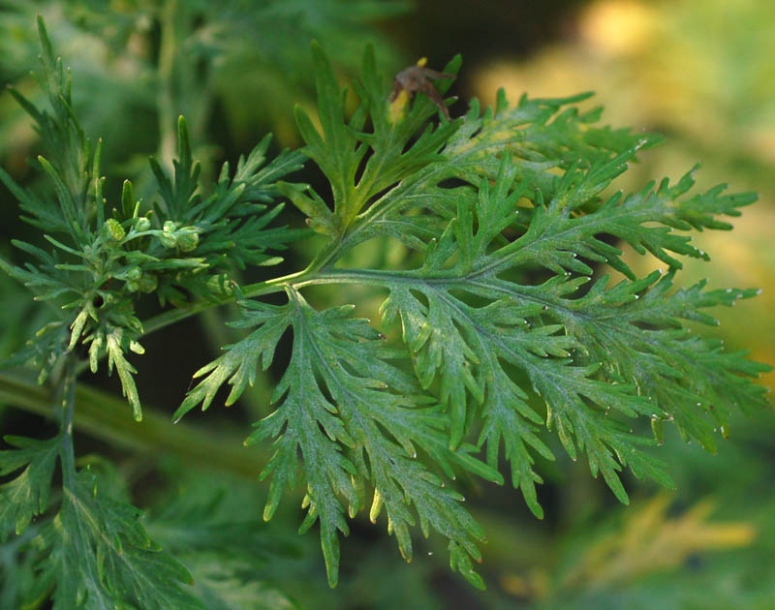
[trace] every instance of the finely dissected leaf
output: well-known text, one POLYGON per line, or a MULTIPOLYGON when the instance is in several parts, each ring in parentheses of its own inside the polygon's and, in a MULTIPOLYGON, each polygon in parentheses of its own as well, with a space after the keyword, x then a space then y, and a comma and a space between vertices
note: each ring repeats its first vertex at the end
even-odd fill
POLYGON ((149 539, 140 521, 140 512, 135 508, 101 496, 96 490, 93 476, 86 472, 78 474, 78 481, 75 493, 66 490, 62 507, 56 518, 42 530, 34 544, 50 548, 50 553, 42 559, 37 587, 41 590, 53 587, 54 609, 99 608, 103 607, 162 609, 205 608, 194 595, 183 588, 191 582, 191 577, 186 569, 149 539))
POLYGON ((264 265, 277 263, 281 260, 276 255, 278 251, 285 249, 287 243, 295 240, 307 233, 280 227, 270 228, 271 224, 283 210, 282 204, 273 205, 281 192, 279 181, 287 175, 300 169, 304 156, 298 151, 284 151, 267 164, 267 152, 271 139, 267 135, 248 156, 239 158, 233 177, 228 164, 224 164, 213 194, 185 211, 186 223, 196 227, 200 235, 200 244, 195 252, 206 257, 213 266, 229 269, 229 265, 237 264, 241 269, 248 265, 264 265))
POLYGON ((393 318, 397 311, 401 311, 404 340, 414 356, 415 371, 422 386, 427 389, 439 374, 441 379, 440 396, 441 402, 449 404, 452 426, 450 443, 454 448, 461 442, 467 427, 467 392, 480 402, 485 398, 482 383, 474 377, 473 368, 479 362, 479 358, 466 342, 465 338, 458 329, 460 321, 442 301, 430 297, 427 307, 408 290, 396 287, 385 307, 384 314, 388 320, 393 318))
MULTIPOLYGON (((309 510, 302 528, 320 522, 322 545, 331 583, 336 583, 339 551, 337 531, 348 532, 344 511, 354 515, 362 503, 355 477, 373 484, 374 498, 370 517, 375 521, 383 510, 387 514, 389 531, 394 532, 403 555, 410 560, 412 553, 410 528, 419 523, 426 536, 431 529, 449 538, 457 552, 477 559, 481 558, 475 544, 484 534, 460 503, 463 497, 449 488, 418 459, 418 449, 422 450, 451 475, 451 464, 468 468, 492 480, 500 480, 498 474, 469 456, 464 446, 456 454, 447 448, 445 419, 435 407, 426 407, 413 381, 381 357, 384 339, 363 320, 349 318, 350 307, 315 311, 296 292, 284 310, 293 332, 293 349, 289 365, 274 394, 277 410, 258 424, 248 443, 274 439, 273 456, 262 476, 273 477, 264 517, 271 518, 286 487, 293 487, 300 479, 306 487, 305 507, 309 510)), ((470 571, 470 561, 457 558, 463 572, 470 571)), ((252 335, 245 341, 256 341, 252 335)))
POLYGON ((249 385, 253 385, 258 367, 265 371, 271 364, 277 344, 292 322, 285 308, 266 305, 254 302, 245 302, 245 317, 234 326, 258 328, 238 343, 224 348, 226 353, 193 374, 195 378, 206 376, 189 394, 173 416, 177 421, 186 413, 201 403, 203 411, 207 409, 221 386, 228 382, 232 389, 226 401, 227 406, 233 404, 249 385))
POLYGON ((189 132, 185 118, 181 115, 178 119, 178 158, 173 161, 173 180, 168 177, 156 159, 151 159, 151 167, 156 177, 159 186, 161 198, 159 205, 165 218, 176 220, 183 220, 187 211, 195 205, 198 200, 197 192, 199 187, 198 181, 201 170, 200 164, 193 159, 189 132))
POLYGON ((376 77, 373 50, 367 51, 364 62, 364 85, 357 85, 361 106, 345 121, 344 99, 345 91, 341 91, 331 66, 320 48, 313 46, 317 77, 316 81, 319 101, 318 116, 322 131, 316 128, 311 118, 301 110, 297 110, 297 120, 306 144, 304 152, 321 167, 332 186, 334 213, 321 207, 319 198, 312 194, 300 195, 292 200, 309 218, 311 226, 328 235, 342 235, 356 217, 386 189, 395 187, 402 177, 419 170, 438 157, 438 150, 456 127, 451 122, 435 130, 428 128, 407 151, 407 146, 432 111, 427 105, 419 104, 401 124, 395 125, 388 120, 388 103, 389 87, 376 77), (373 120, 374 133, 364 131, 367 115, 373 120))
MULTIPOLYGON (((134 418, 137 422, 142 420, 142 412, 139 397, 133 376, 137 371, 128 361, 125 357, 125 352, 124 341, 122 329, 116 328, 107 333, 105 339, 105 347, 108 357, 108 371, 112 372, 114 366, 121 381, 123 394, 126 396, 133 411, 134 418)), ((139 346, 133 351, 142 352, 139 346)))
POLYGON ((194 159, 186 121, 182 116, 178 122, 178 155, 170 178, 157 161, 150 162, 160 190, 155 212, 141 215, 141 202, 136 200, 132 183, 124 181, 121 199, 110 218, 99 175, 101 146, 93 151, 71 107, 69 76, 65 77, 60 61, 54 58, 42 21, 38 22, 44 51, 40 80, 51 101, 52 112, 41 111, 23 97, 15 95, 37 122, 50 156, 37 160, 52 184, 57 197, 42 199, 26 192, 3 171, 0 178, 18 198, 30 222, 41 229, 52 251, 21 241, 12 242, 32 260, 19 268, 3 261, 2 269, 33 291, 37 298, 51 302, 53 320, 37 334, 28 347, 2 365, 31 364, 39 368, 42 382, 66 354, 88 343, 90 368, 94 373, 107 356, 109 373, 115 368, 136 420, 142 419, 140 399, 127 352, 142 353, 138 340, 143 331, 133 303, 144 294, 155 293, 162 304, 182 304, 193 299, 213 300, 231 297, 235 286, 230 277, 236 267, 275 264, 281 260, 276 253, 307 232, 272 226, 283 208, 275 203, 280 194, 277 181, 302 166, 303 153, 284 151, 271 161, 266 160, 270 137, 264 138, 246 158, 240 158, 233 174, 225 163, 211 196, 202 199, 199 163, 194 159))
MULTIPOLYGON (((339 534, 348 534, 348 520, 368 505, 372 522, 384 517, 407 561, 413 556, 413 528, 446 538, 452 567, 477 587, 484 582, 473 569, 484 535, 452 483, 459 474, 501 484, 504 464, 532 512, 540 518, 538 460, 555 458, 544 435, 551 431, 572 459, 586 458, 593 476, 600 474, 619 500, 628 501, 622 470, 672 486, 664 464, 651 454, 665 422, 674 422, 682 435, 714 451, 716 428, 725 436, 731 409, 765 406, 762 389, 750 382, 765 368, 689 330, 686 323, 714 324, 706 309, 753 296, 753 291, 674 286, 684 257, 710 258, 691 243, 690 230, 729 229, 723 216, 737 216, 754 195, 726 195, 723 185, 694 195, 692 171, 674 183, 651 183, 634 193, 611 193, 614 182, 655 138, 597 126, 599 109, 582 114, 574 105, 588 94, 560 100, 521 100, 511 107, 503 96, 483 114, 475 101, 464 116, 451 119, 439 101, 450 82, 425 82, 425 95, 391 101, 389 80, 378 73, 373 50, 366 52, 354 110, 322 48, 314 44, 318 114, 295 111, 305 148, 267 161, 268 137, 232 170, 225 164, 211 190, 203 187, 185 119, 178 120, 178 154, 170 177, 157 161, 150 162, 159 190, 148 211, 127 180, 111 216, 99 173, 101 147, 92 148, 73 112, 69 76, 54 55, 41 20, 42 82, 52 110, 44 112, 15 92, 42 132, 46 153, 37 160, 56 196, 39 199, 0 173, 47 246, 13 242, 29 261, 19 268, 2 260, 2 269, 52 306, 51 322, 7 364, 34 363, 42 379, 58 370, 67 413, 62 425, 67 443, 15 441, 16 450, 0 454, 0 474, 25 470, 0 488, 7 503, 0 513, 3 536, 27 529, 37 570, 34 597, 53 595, 54 608, 200 608, 183 587, 190 573, 150 540, 135 509, 100 495, 89 472, 76 473, 70 441, 77 353, 86 345, 93 372, 104 357, 110 372, 115 367, 136 419, 142 416, 129 351, 139 352, 144 327, 134 309, 139 295, 155 293, 161 305, 185 306, 182 314, 243 298, 239 326, 249 332, 194 375, 200 379, 174 415, 178 419, 199 404, 206 410, 224 385, 231 387, 225 404, 233 404, 273 362, 281 341, 290 344, 290 358, 272 395, 273 412, 259 422, 246 443, 267 442, 273 454, 260 476, 271 479, 263 518, 271 519, 287 490, 301 486, 306 514, 300 530, 318 527, 330 585, 338 582, 339 534), (311 233, 274 226, 282 212, 281 195, 301 211, 324 244, 305 270, 242 288, 236 269, 279 263, 278 251, 311 233), (352 314, 353 306, 314 308, 300 292, 311 285, 362 284, 380 291, 385 335, 352 314), (58 452, 63 462, 64 494, 56 518, 30 528, 29 521, 49 510, 49 485, 58 452), (328 182, 322 190, 282 180, 300 167, 304 155, 317 164, 328 182), (668 270, 638 277, 626 263, 620 244, 664 262, 668 270), (382 268, 359 268, 359 255, 372 241, 396 246, 397 256, 378 257, 382 268), (286 305, 269 305, 250 298, 285 291, 286 305), (654 440, 632 431, 638 419, 653 423, 654 440), (626 279, 613 286, 599 268, 617 269, 626 279)), ((218 586, 232 581, 236 566, 207 571, 209 585, 200 591, 216 600, 218 586)), ((244 592, 251 605, 266 603, 261 590, 241 582, 232 590, 244 592)), ((444 78, 460 69, 458 57, 442 70, 444 78)))
POLYGON ((583 299, 547 299, 571 335, 584 338, 589 360, 600 363, 612 380, 628 379, 636 385, 640 394, 647 397, 654 416, 674 422, 686 438, 696 438, 709 450, 715 450, 714 428, 727 426, 730 409, 736 406, 746 408, 764 401, 764 388, 752 384, 747 380, 766 370, 765 366, 744 360, 740 354, 724 353, 718 341, 702 339, 681 326, 682 319, 714 324, 716 320, 701 311, 707 307, 733 304, 740 298, 753 296, 753 292, 735 290, 705 291, 703 283, 684 289, 672 290, 674 273, 663 274, 656 272, 637 282, 625 282, 605 291, 606 278, 600 279, 583 299))
POLYGON ((157 161, 152 160, 152 167, 160 189, 159 216, 175 221, 180 228, 188 227, 198 235, 195 250, 198 255, 203 255, 213 268, 237 263, 243 269, 246 264, 259 265, 274 261, 271 251, 284 249, 286 243, 298 238, 300 232, 279 228, 266 228, 282 210, 281 204, 269 208, 279 194, 276 184, 282 177, 301 168, 303 157, 302 153, 285 151, 267 164, 267 153, 271 138, 266 136, 247 157, 239 158, 233 177, 228 163, 224 164, 212 195, 203 199, 199 193, 199 164, 192 158, 187 126, 184 117, 179 118, 179 158, 174 161, 174 179, 169 178, 157 161))
MULTIPOLYGON (((592 379, 597 369, 571 366, 570 350, 578 346, 570 337, 555 334, 561 329, 556 325, 533 328, 527 322, 543 309, 519 306, 515 301, 500 300, 487 307, 475 308, 439 290, 426 290, 423 295, 443 312, 437 317, 453 320, 456 326, 477 330, 457 338, 474 358, 469 364, 461 364, 459 369, 440 368, 432 373, 441 377, 442 397, 445 383, 459 385, 462 375, 481 378, 482 391, 475 403, 483 403, 482 414, 485 427, 480 436, 480 442, 487 442, 490 464, 497 465, 497 445, 503 438, 507 456, 512 458, 512 477, 515 485, 520 485, 533 511, 540 514, 535 498, 534 482, 539 479, 530 466, 533 460, 527 447, 551 460, 551 452, 535 434, 535 425, 542 421, 527 404, 525 394, 508 375, 501 363, 506 363, 524 371, 533 390, 545 400, 549 409, 548 424, 554 426, 570 455, 575 458, 577 448, 586 449, 594 474, 599 469, 621 498, 625 497, 615 473, 619 468, 615 458, 627 445, 628 436, 619 438, 616 425, 588 411, 590 403, 602 410, 611 409, 633 416, 648 409, 648 402, 634 396, 634 387, 615 385, 592 379)), ((407 304, 412 300, 404 283, 392 289, 383 311, 389 320, 396 315, 401 315, 405 338, 417 327, 429 325, 421 309, 407 304)), ((429 340, 431 353, 450 341, 449 337, 442 333, 429 340)), ((464 417, 472 417, 473 407, 464 395, 460 398, 464 417)), ((426 354, 407 341, 416 356, 416 362, 423 363, 426 354)))
POLYGON ((654 138, 594 126, 599 111, 583 115, 569 105, 588 96, 556 100, 522 100, 511 109, 504 98, 481 116, 475 103, 464 118, 429 126, 432 104, 419 98, 402 117, 387 108, 388 85, 377 74, 373 56, 367 52, 362 80, 355 85, 360 105, 347 120, 343 93, 322 51, 316 47, 319 128, 305 112, 297 114, 307 153, 329 179, 333 193, 333 209, 307 185, 282 184, 281 189, 329 242, 298 283, 362 283, 388 290, 381 310, 384 325, 400 324, 403 347, 389 353, 400 362, 410 353, 414 380, 387 362, 384 340, 363 321, 351 319, 344 308, 315 311, 288 282, 289 304, 281 309, 253 304, 243 324, 258 329, 200 372, 209 374, 180 407, 207 406, 222 383, 233 385, 228 401, 237 399, 260 365, 266 369, 282 332, 292 329, 293 354, 273 397, 277 410, 259 423, 249 442, 274 440, 272 459, 262 476, 273 476, 265 516, 275 512, 283 489, 301 482, 306 486, 307 528, 318 519, 331 583, 335 582, 338 557, 337 531, 347 531, 343 511, 358 512, 364 480, 373 487, 372 521, 384 513, 405 557, 411 558, 411 526, 448 537, 451 565, 478 586, 482 583, 472 569, 483 533, 460 505, 461 497, 443 485, 460 469, 499 483, 498 467, 503 456, 530 509, 539 517, 536 458, 554 459, 541 428, 553 431, 573 460, 585 453, 594 477, 599 473, 622 503, 629 499, 619 476, 623 468, 671 487, 665 465, 647 451, 659 441, 634 435, 629 420, 674 421, 687 438, 696 438, 712 450, 712 430, 726 421, 727 403, 763 404, 762 393, 746 379, 764 369, 733 354, 724 354, 715 343, 687 333, 684 321, 713 322, 702 309, 752 295, 747 291, 704 291, 704 286, 670 290, 682 256, 708 258, 692 245, 687 230, 728 228, 717 216, 734 216, 755 198, 749 195, 725 196, 721 187, 691 198, 692 174, 674 183, 649 184, 637 193, 609 195, 610 185, 654 138), (375 237, 390 236, 415 251, 410 264, 392 269, 348 269, 350 249, 375 237), (664 261, 671 271, 637 279, 622 257, 617 240, 664 261), (601 264, 622 272, 629 279, 609 288, 606 278, 589 281, 601 264), (273 315, 283 321, 274 329, 268 321, 273 315), (466 442, 475 432, 477 445, 466 442))
POLYGON ((273 456, 261 477, 273 476, 264 516, 269 520, 279 505, 281 495, 286 487, 294 488, 300 475, 305 484, 307 494, 304 503, 308 513, 302 528, 307 529, 317 520, 320 524, 321 544, 332 586, 337 581, 339 558, 338 532, 348 533, 349 529, 344 516, 346 507, 341 500, 342 496, 352 512, 358 510, 359 500, 352 479, 358 472, 342 451, 344 445, 352 446, 354 442, 347 433, 334 405, 324 394, 316 377, 317 358, 322 355, 314 351, 316 346, 305 321, 306 311, 297 310, 291 303, 285 311, 294 330, 294 348, 288 368, 276 390, 273 399, 278 405, 277 410, 263 421, 249 441, 276 438, 273 456))
POLYGON ((32 520, 46 512, 48 508, 53 474, 57 460, 60 441, 59 436, 43 441, 20 437, 7 436, 3 439, 14 448, 10 450, 0 451, 0 475, 6 476, 24 468, 16 477, 0 485, 0 537, 4 542, 11 533, 19 535, 27 528, 32 520))

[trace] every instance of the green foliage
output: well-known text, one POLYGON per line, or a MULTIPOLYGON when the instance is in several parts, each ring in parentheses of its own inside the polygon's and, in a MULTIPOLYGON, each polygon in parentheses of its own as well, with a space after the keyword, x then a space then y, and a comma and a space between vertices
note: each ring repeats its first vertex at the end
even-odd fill
POLYGON ((138 521, 139 511, 130 505, 99 497, 93 478, 83 471, 78 478, 74 494, 66 489, 62 506, 56 517, 42 528, 34 543, 36 550, 41 553, 41 564, 36 583, 38 597, 44 597, 52 587, 56 608, 121 606, 146 608, 203 607, 193 595, 180 585, 193 581, 185 568, 149 539, 143 527, 138 521))
POLYGON ((0 534, 4 542, 11 533, 18 535, 23 533, 33 519, 47 510, 51 488, 53 474, 56 463, 58 446, 55 440, 41 441, 20 437, 4 437, 7 444, 15 446, 15 450, 3 451, 0 455, 0 474, 7 475, 24 467, 23 472, 0 488, 2 500, 2 512, 0 516, 0 534))
POLYGON ((138 509, 99 494, 94 476, 86 469, 78 473, 75 480, 66 481, 62 489, 63 497, 54 514, 40 525, 30 525, 34 520, 52 511, 51 490, 53 472, 60 454, 64 464, 72 459, 72 446, 63 434, 45 441, 22 438, 5 437, 5 441, 15 448, 0 454, 0 474, 9 475, 23 468, 22 472, 0 487, 3 508, 0 517, 0 536, 5 542, 12 533, 18 536, 31 528, 35 536, 28 540, 27 559, 35 575, 34 581, 4 582, 9 589, 24 584, 30 588, 19 591, 27 600, 43 600, 54 590, 54 608, 94 608, 118 605, 147 608, 200 607, 196 599, 179 586, 192 580, 185 568, 151 541, 138 521, 138 509))
MULTIPOLYGON (((599 111, 580 113, 575 105, 588 95, 559 100, 501 99, 483 113, 475 101, 465 115, 448 121, 424 95, 390 101, 391 82, 379 72, 373 50, 366 52, 352 112, 324 51, 313 44, 318 113, 295 110, 304 149, 268 158, 268 137, 232 170, 226 164, 211 186, 202 177, 183 117, 178 122, 178 154, 170 176, 160 160, 150 161, 157 188, 150 206, 138 200, 128 180, 117 203, 107 202, 100 173, 101 144, 92 147, 73 110, 70 77, 54 54, 40 19, 43 54, 39 77, 50 107, 44 111, 16 91, 14 95, 36 121, 45 151, 36 163, 54 187, 55 197, 36 196, 2 171, 0 176, 47 243, 13 242, 26 260, 22 267, 0 258, 1 268, 49 306, 50 319, 4 366, 28 366, 54 385, 60 433, 49 441, 7 438, 13 449, 0 453, 0 475, 11 476, 0 487, 2 540, 22 535, 36 579, 16 597, 30 602, 52 597, 55 608, 128 607, 155 608, 230 607, 228 582, 238 582, 251 607, 288 602, 277 590, 239 578, 240 562, 222 562, 223 572, 214 571, 201 529, 212 514, 183 505, 166 519, 182 531, 156 527, 167 551, 150 539, 134 506, 105 492, 90 469, 76 466, 72 435, 76 384, 82 361, 95 373, 104 359, 117 374, 136 421, 143 417, 132 359, 146 333, 206 309, 238 302, 241 337, 193 375, 197 379, 173 417, 178 421, 198 405, 207 410, 225 385, 230 406, 266 371, 278 372, 270 410, 244 442, 272 453, 258 478, 270 480, 263 519, 275 518, 283 497, 301 491, 302 532, 317 524, 330 585, 338 583, 341 535, 367 506, 372 523, 383 517, 405 560, 412 560, 415 530, 446 541, 451 567, 478 588, 486 583, 474 569, 486 532, 464 503, 466 488, 459 480, 504 484, 503 468, 535 516, 543 516, 536 486, 542 482, 537 460, 553 460, 559 446, 575 461, 585 454, 592 475, 602 477, 620 502, 629 502, 623 471, 672 487, 666 463, 655 456, 666 421, 710 451, 737 409, 753 412, 767 405, 762 388, 750 381, 766 368, 696 333, 694 323, 715 324, 707 309, 753 296, 752 290, 673 287, 683 257, 708 258, 691 244, 691 231, 730 228, 724 220, 755 200, 751 194, 727 195, 723 187, 692 195, 693 177, 649 184, 636 193, 612 193, 611 185, 655 138, 598 126, 599 111), (314 236, 316 252, 305 268, 253 284, 243 283, 241 270, 278 263, 281 250, 314 236), (361 286, 380 300, 378 323, 354 315, 352 303, 315 303, 313 287, 361 286), (618 242, 659 259, 668 269, 638 278, 624 260, 618 242), (358 265, 358 251, 388 245, 402 255, 380 268, 358 265), (325 189, 288 181, 306 157, 325 175, 325 189), (279 226, 283 197, 305 214, 308 230, 279 226), (165 311, 152 318, 138 314, 152 293, 165 311), (199 569, 204 583, 190 590, 191 574, 168 550, 199 569), (62 469, 61 494, 50 494, 57 459, 62 469), (620 271, 626 278, 612 286, 606 268, 620 271), (643 423, 652 422, 653 436, 641 433, 643 423)), ((461 64, 457 57, 443 71, 456 74, 461 64)))
MULTIPOLYGON (((137 294, 156 293, 160 301, 184 302, 191 296, 206 298, 228 290, 226 274, 231 265, 264 264, 278 261, 265 252, 282 249, 296 234, 279 228, 263 230, 283 208, 275 205, 268 213, 264 201, 271 200, 275 179, 299 168, 299 153, 282 154, 264 168, 267 138, 245 159, 241 159, 233 177, 226 163, 211 196, 204 199, 198 192, 199 165, 192 159, 185 120, 179 120, 179 159, 175 162, 174 180, 167 177, 157 161, 151 163, 159 183, 160 202, 143 215, 130 181, 124 183, 120 206, 109 208, 102 194, 102 180, 99 174, 100 147, 92 154, 90 143, 72 113, 69 78, 47 43, 43 46, 41 84, 47 89, 53 113, 39 111, 18 93, 14 94, 38 122, 46 149, 55 154, 50 161, 42 156, 37 159, 54 184, 57 202, 43 201, 21 190, 4 171, 0 177, 17 196, 31 223, 42 231, 54 249, 51 253, 26 242, 13 242, 37 260, 37 266, 9 269, 9 273, 26 284, 40 300, 51 301, 59 314, 27 349, 10 363, 33 360, 40 369, 43 382, 55 363, 79 344, 88 345, 90 369, 96 373, 101 358, 108 356, 108 370, 116 369, 136 419, 143 417, 133 375, 136 371, 127 359, 126 352, 144 352, 137 340, 144 330, 132 306, 137 294)), ((41 37, 48 41, 41 21, 41 37)))
MULTIPOLYGON (((227 0, 218 4, 198 0, 110 2, 103 0, 64 2, 57 0, 5 0, 0 7, 0 81, 15 82, 30 68, 39 52, 39 43, 30 24, 38 13, 45 17, 54 45, 78 72, 77 105, 84 110, 79 117, 87 132, 97 134, 112 143, 106 160, 146 166, 147 153, 159 144, 166 163, 174 156, 175 118, 184 113, 198 145, 206 135, 214 108, 222 111, 228 135, 245 148, 254 144, 252 133, 265 133, 272 124, 283 146, 298 140, 291 113, 295 101, 311 101, 311 62, 307 48, 312 38, 324 43, 339 67, 350 72, 356 68, 363 45, 386 38, 375 25, 384 20, 407 12, 411 3, 401 0, 296 0, 292 2, 227 0), (245 100, 261 99, 261 104, 244 104, 245 100)), ((0 114, 5 113, 0 150, 4 153, 26 125, 27 118, 0 103, 0 114)), ((389 45, 380 44, 382 58, 396 61, 389 45)), ((138 188, 150 179, 149 172, 136 171, 138 188)), ((214 149, 200 150, 207 170, 214 149)), ((22 81, 21 88, 38 100, 37 94, 22 81)))

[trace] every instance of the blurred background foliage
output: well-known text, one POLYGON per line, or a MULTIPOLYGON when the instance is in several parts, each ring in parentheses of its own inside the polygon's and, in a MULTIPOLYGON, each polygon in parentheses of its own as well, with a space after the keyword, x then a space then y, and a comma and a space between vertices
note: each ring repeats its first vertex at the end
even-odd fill
MULTIPOLYGON (((756 190, 762 200, 734 221, 734 232, 697 236, 714 263, 686 262, 685 283, 708 277, 712 286, 762 287, 761 297, 719 314, 719 335, 731 349, 751 348, 753 358, 775 365, 775 22, 775 4, 769 0, 553 0, 425 1, 331 0, 0 0, 0 82, 12 83, 33 100, 38 96, 29 74, 38 52, 33 16, 43 14, 55 48, 73 69, 76 110, 90 135, 104 139, 108 193, 129 176, 141 194, 149 184, 146 158, 153 153, 168 163, 174 154, 175 116, 185 113, 205 172, 246 152, 268 131, 280 147, 300 144, 291 113, 295 104, 311 106, 313 90, 309 41, 319 39, 346 81, 357 70, 365 43, 375 43, 382 67, 390 74, 426 55, 434 67, 460 52, 465 66, 453 91, 461 98, 453 108, 459 115, 471 95, 491 104, 500 86, 510 98, 563 96, 593 89, 598 95, 589 103, 605 105, 605 122, 665 134, 666 144, 648 151, 618 186, 638 189, 646 180, 680 176, 700 161, 699 187, 728 182, 733 190, 756 190)), ((668 495, 633 480, 627 481, 634 502, 625 509, 580 465, 567 460, 543 465, 546 520, 535 521, 514 490, 483 487, 467 490, 490 537, 483 567, 489 589, 480 594, 448 574, 445 551, 431 540, 407 567, 381 529, 357 520, 343 551, 341 585, 328 590, 315 536, 295 537, 293 510, 262 539, 259 519, 262 490, 240 474, 187 473, 180 460, 128 453, 131 444, 98 432, 102 401, 79 448, 113 456, 136 502, 148 510, 149 531, 184 559, 189 550, 173 537, 174 514, 162 507, 188 501, 180 510, 194 520, 196 509, 217 496, 221 523, 255 521, 257 536, 242 555, 223 529, 220 553, 189 555, 193 572, 214 583, 224 553, 269 584, 255 587, 233 607, 386 608, 771 608, 775 594, 775 451, 771 442, 775 427, 772 412, 737 419, 715 457, 668 431, 659 455, 670 462, 679 490, 668 495)), ((231 338, 220 323, 226 311, 149 338, 140 367, 141 394, 166 417, 182 399, 191 373, 231 338)), ((8 95, 0 95, 0 163, 19 181, 39 190, 43 187, 25 165, 38 146, 29 120, 8 95)), ((2 277, 0 281, 0 353, 8 354, 24 339, 24 327, 38 327, 24 290, 2 277)), ((266 409, 267 386, 262 386, 237 410, 208 412, 206 426, 240 443, 252 421, 266 409)), ((18 220, 16 204, 8 193, 0 190, 0 250, 12 257, 9 238, 30 233, 18 220)), ((0 431, 34 435, 46 419, 10 407, 0 409, 0 431)), ((304 259, 303 246, 288 263, 304 259)), ((635 262, 645 274, 652 262, 635 262)))

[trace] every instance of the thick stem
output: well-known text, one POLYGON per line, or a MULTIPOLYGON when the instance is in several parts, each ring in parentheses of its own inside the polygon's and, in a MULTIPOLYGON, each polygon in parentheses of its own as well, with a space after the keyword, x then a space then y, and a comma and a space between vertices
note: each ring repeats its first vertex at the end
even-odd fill
MULTIPOLYGON (((63 406, 67 403, 68 410, 61 412, 63 425, 67 419, 70 430, 74 429, 108 443, 117 448, 157 456, 165 453, 177 456, 184 463, 228 472, 253 479, 263 469, 265 462, 262 451, 243 447, 244 435, 207 431, 186 423, 173 424, 169 414, 160 412, 147 405, 143 406, 143 422, 134 422, 125 400, 79 383, 61 384, 53 399, 63 406)), ((50 389, 37 384, 34 378, 12 371, 0 372, 0 402, 45 417, 51 417, 52 393, 50 389)), ((72 448, 72 436, 66 440, 69 452, 72 448)))

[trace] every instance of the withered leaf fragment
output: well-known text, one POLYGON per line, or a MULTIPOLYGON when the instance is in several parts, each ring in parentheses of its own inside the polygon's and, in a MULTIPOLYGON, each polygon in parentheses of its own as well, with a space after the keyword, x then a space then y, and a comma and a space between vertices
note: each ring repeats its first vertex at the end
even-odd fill
POLYGON ((392 91, 389 100, 393 103, 404 91, 410 100, 415 93, 420 92, 426 95, 439 109, 448 121, 450 117, 449 111, 442 96, 431 81, 446 78, 454 78, 453 74, 441 72, 425 67, 427 59, 423 58, 415 64, 401 71, 395 77, 392 91))

